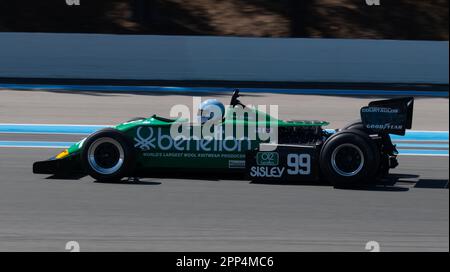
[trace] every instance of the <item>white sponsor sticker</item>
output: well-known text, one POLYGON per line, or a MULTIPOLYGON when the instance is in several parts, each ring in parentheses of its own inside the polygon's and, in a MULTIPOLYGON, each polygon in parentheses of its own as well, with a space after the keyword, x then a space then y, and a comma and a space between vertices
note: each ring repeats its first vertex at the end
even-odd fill
POLYGON ((234 168, 238 168, 240 169, 245 168, 245 161, 243 160, 229 160, 229 168, 233 169, 234 168))

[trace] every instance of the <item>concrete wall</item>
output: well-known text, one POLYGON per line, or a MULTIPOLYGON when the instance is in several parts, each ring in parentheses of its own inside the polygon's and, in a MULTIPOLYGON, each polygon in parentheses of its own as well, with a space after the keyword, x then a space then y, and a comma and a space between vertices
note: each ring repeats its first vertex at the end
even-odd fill
POLYGON ((110 79, 179 80, 275 81, 300 82, 353 82, 376 83, 426 83, 449 84, 449 42, 409 41, 359 40, 295 39, 208 37, 162 36, 118 35, 24 33, 0 33, 0 77, 22 77, 110 79))

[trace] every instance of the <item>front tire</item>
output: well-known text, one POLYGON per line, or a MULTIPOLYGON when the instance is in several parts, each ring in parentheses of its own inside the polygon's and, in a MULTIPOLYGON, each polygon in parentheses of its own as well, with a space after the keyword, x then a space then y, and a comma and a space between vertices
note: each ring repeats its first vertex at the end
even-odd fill
POLYGON ((336 133, 327 140, 322 148, 319 161, 321 170, 327 181, 337 187, 347 187, 359 184, 367 183, 375 177, 379 168, 380 162, 380 155, 377 147, 370 137, 366 134, 358 130, 354 130, 350 129, 336 133))
POLYGON ((108 128, 95 133, 86 139, 83 150, 82 149, 81 160, 84 168, 89 175, 98 181, 107 182, 114 182, 119 181, 124 177, 132 172, 134 163, 134 156, 132 147, 123 133, 117 130, 108 128))

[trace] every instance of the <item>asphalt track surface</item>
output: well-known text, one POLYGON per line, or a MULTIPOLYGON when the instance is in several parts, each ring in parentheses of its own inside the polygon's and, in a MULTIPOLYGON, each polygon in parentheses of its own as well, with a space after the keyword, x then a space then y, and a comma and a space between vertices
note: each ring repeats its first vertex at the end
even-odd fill
POLYGON ((379 242, 383 251, 449 251, 449 190, 444 188, 448 182, 448 158, 428 157, 401 157, 402 167, 396 170, 397 183, 384 186, 373 186, 352 190, 335 189, 326 185, 307 185, 253 184, 244 180, 204 178, 147 178, 136 184, 95 183, 89 176, 78 180, 46 179, 45 175, 32 175, 31 170, 32 162, 53 155, 56 150, 36 149, 18 149, 2 148, 0 154, 1 189, 0 194, 0 251, 63 251, 66 243, 73 240, 80 242, 83 251, 364 251, 366 242, 373 240, 379 242))
MULTIPOLYGON (((188 105, 191 109, 193 103, 192 96, 200 96, 203 100, 211 98, 217 98, 225 104, 229 103, 231 95, 222 92, 206 94, 180 93, 138 93, 134 94, 126 93, 120 93, 69 91, 16 91, 0 89, 0 123, 72 124, 99 125, 112 125, 123 122, 135 117, 147 117, 153 114, 169 117, 171 107, 177 104, 188 105)), ((328 128, 338 128, 359 117, 360 108, 366 105, 371 101, 387 97, 351 97, 353 96, 343 97, 307 95, 270 94, 262 93, 243 93, 240 99, 244 104, 261 105, 280 105, 278 110, 280 119, 307 120, 324 120, 331 123, 328 128)), ((434 130, 449 131, 449 103, 448 98, 417 98, 415 102, 413 130, 434 130)))
MULTIPOLYGON (((352 190, 336 189, 325 184, 256 184, 243 180, 190 176, 146 178, 139 183, 98 183, 88 177, 70 180, 51 179, 44 175, 33 175, 31 168, 33 161, 45 159, 57 153, 58 149, 0 148, 0 251, 65 251, 66 242, 74 240, 80 243, 81 251, 364 251, 366 243, 373 240, 379 242, 382 251, 449 251, 449 228, 448 157, 418 156, 400 156, 400 166, 383 185, 364 187, 352 190)), ((155 112, 167 116, 169 105, 176 103, 191 103, 190 96, 180 95, 85 94, 0 91, 0 123, 18 123, 113 124, 135 116, 150 115, 155 112)), ((251 98, 259 104, 268 99, 279 105, 281 118, 310 119, 323 119, 332 121, 337 127, 358 115, 358 110, 372 98, 347 98, 252 94, 251 98)), ((448 99, 424 99, 417 100, 414 129, 448 130, 448 99)), ((13 135, 0 135, 3 140, 45 140, 51 137, 46 135, 13 135)), ((57 140, 75 141, 79 136, 60 135, 57 140)), ((251 103, 248 98, 242 97, 242 102, 251 103)), ((220 94, 219 98, 229 98, 220 94)))

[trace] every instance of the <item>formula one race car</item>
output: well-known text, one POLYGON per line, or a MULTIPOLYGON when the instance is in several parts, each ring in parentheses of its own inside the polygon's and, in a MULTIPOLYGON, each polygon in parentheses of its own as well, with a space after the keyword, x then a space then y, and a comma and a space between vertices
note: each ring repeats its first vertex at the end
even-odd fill
POLYGON ((325 180, 335 185, 345 186, 363 183, 388 175, 389 169, 397 167, 397 151, 390 138, 390 134, 404 135, 406 130, 412 128, 414 98, 399 98, 372 102, 361 110, 361 119, 341 129, 332 131, 323 129, 330 123, 322 121, 283 121, 253 107, 243 105, 239 100, 239 91, 235 90, 228 108, 216 100, 208 100, 202 103, 198 112, 199 121, 193 123, 181 118, 169 119, 154 115, 148 118, 139 118, 94 133, 49 160, 34 163, 33 172, 37 174, 51 174, 59 176, 68 176, 76 174, 87 174, 99 181, 118 181, 125 177, 147 177, 158 171, 191 170, 202 172, 210 171, 219 172, 237 172, 246 174, 247 178, 256 181, 302 181, 325 180), (235 109, 245 110, 245 114, 239 114, 235 109))

